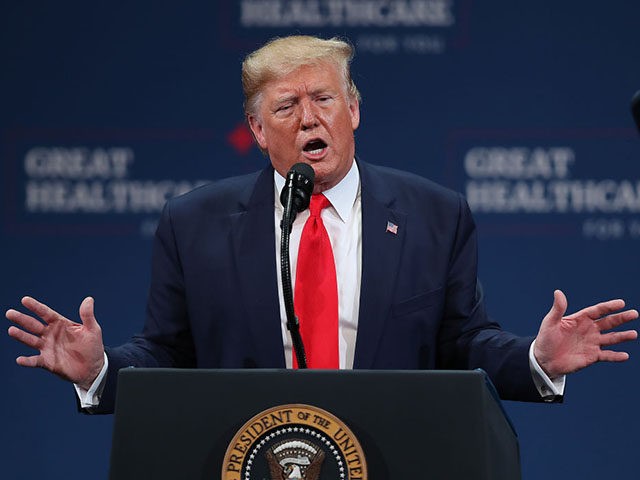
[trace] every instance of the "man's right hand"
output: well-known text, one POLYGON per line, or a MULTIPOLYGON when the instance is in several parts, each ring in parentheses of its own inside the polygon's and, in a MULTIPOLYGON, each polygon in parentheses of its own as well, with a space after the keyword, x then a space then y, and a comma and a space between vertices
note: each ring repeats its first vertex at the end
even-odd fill
POLYGON ((12 309, 6 311, 6 318, 20 327, 11 326, 8 330, 8 334, 25 345, 39 351, 38 355, 17 357, 16 362, 22 366, 43 368, 88 390, 100 372, 104 364, 104 348, 101 329, 94 315, 94 300, 90 297, 85 298, 80 306, 79 312, 82 323, 73 322, 32 297, 23 297, 21 303, 39 319, 12 309))

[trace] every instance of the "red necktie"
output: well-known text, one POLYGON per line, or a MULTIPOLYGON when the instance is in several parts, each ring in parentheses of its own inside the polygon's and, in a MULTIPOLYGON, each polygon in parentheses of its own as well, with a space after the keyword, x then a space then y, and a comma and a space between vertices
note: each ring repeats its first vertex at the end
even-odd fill
MULTIPOLYGON (((300 323, 300 329, 305 349, 308 368, 339 369, 338 336, 338 301, 335 265, 331 243, 319 212, 331 204, 323 194, 312 195, 309 208, 310 215, 303 228, 300 242, 297 262, 294 307, 300 323)), ((294 354, 293 365, 297 369, 297 362, 294 354)))

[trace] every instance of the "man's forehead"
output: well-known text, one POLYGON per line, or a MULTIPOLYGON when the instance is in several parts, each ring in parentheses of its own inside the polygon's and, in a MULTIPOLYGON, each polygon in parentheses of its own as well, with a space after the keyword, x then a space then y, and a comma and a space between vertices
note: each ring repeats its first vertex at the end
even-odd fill
POLYGON ((301 66, 284 75, 274 79, 265 84, 263 91, 275 96, 287 95, 295 91, 316 92, 329 90, 339 88, 340 84, 340 80, 336 66, 326 61, 321 63, 301 66))

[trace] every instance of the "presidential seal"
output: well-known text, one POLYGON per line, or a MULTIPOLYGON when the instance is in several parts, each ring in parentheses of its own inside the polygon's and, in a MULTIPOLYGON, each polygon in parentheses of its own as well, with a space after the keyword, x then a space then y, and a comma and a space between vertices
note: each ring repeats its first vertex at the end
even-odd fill
POLYGON ((271 408, 256 415, 243 425, 229 444, 224 457, 222 468, 222 480, 283 480, 287 479, 308 480, 367 480, 367 471, 364 453, 357 439, 348 427, 340 420, 330 413, 317 407, 303 404, 288 404, 271 408))

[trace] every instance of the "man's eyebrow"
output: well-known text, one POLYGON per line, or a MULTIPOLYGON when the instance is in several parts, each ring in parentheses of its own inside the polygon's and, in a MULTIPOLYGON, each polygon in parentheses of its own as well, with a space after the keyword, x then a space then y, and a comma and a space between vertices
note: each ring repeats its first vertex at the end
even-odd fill
POLYGON ((286 103, 293 102, 297 100, 298 96, 294 94, 289 94, 291 95, 284 95, 275 99, 272 103, 274 105, 280 105, 286 103))
MULTIPOLYGON (((299 98, 299 94, 284 94, 281 96, 276 98, 272 101, 271 105, 275 107, 279 106, 283 104, 292 102, 295 103, 299 98)), ((329 86, 320 86, 308 92, 313 97, 315 97, 326 94, 335 95, 337 91, 329 86)))
POLYGON ((321 86, 319 87, 314 89, 310 91, 311 96, 316 96, 324 94, 333 94, 337 91, 329 86, 321 86))

